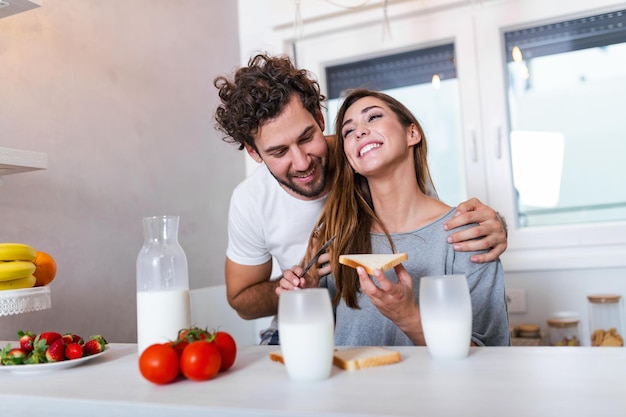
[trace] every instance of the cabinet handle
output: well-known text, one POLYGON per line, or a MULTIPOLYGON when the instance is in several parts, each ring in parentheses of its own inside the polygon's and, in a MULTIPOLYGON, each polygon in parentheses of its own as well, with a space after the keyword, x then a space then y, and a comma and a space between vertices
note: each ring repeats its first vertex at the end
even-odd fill
POLYGON ((475 129, 471 128, 469 132, 471 140, 470 145, 471 149, 470 150, 471 159, 474 163, 478 161, 477 144, 476 133, 475 129))
POLYGON ((500 125, 496 125, 496 138, 494 150, 496 159, 501 159, 502 155, 502 130, 500 125))

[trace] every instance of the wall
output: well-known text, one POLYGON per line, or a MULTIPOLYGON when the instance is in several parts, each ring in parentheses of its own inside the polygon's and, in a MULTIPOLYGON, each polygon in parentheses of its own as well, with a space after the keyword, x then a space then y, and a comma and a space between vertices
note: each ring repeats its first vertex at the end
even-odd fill
MULTIPOLYGON (((282 0, 267 0, 263 2, 256 0, 238 0, 240 7, 239 19, 240 23, 241 63, 245 63, 249 56, 259 51, 293 55, 291 44, 298 33, 306 40, 339 32, 344 28, 365 27, 369 25, 376 35, 382 32, 383 0, 365 2, 357 0, 328 1, 324 0, 311 0, 301 3, 300 15, 303 23, 300 31, 294 29, 296 10, 293 1, 286 7, 282 0)), ((559 313, 570 312, 578 315, 581 320, 581 334, 587 344, 587 295, 597 293, 616 293, 626 297, 626 268, 614 266, 590 269, 580 268, 579 255, 570 255, 572 269, 555 269, 538 249, 533 261, 523 265, 504 254, 502 259, 506 274, 506 287, 525 289, 527 313, 510 313, 510 324, 535 323, 546 329, 546 319, 559 313)), ((462 4, 471 4, 475 7, 481 7, 482 2, 446 0, 399 0, 388 3, 392 34, 395 19, 408 14, 442 10, 462 4)), ((516 11, 513 7, 511 13, 521 13, 525 2, 515 2, 516 11)), ((590 260, 594 255, 582 254, 590 260)), ((485 204, 494 204, 485 199, 485 204)))
POLYGON ((24 242, 51 254, 58 263, 58 276, 52 284, 52 310, 0 318, 0 340, 14 340, 18 329, 72 331, 85 336, 99 332, 113 342, 135 342, 135 261, 143 240, 141 217, 162 214, 180 214, 180 241, 188 257, 191 287, 198 288, 223 284, 224 255, 227 241, 225 220, 232 188, 246 176, 243 154, 223 141, 213 127, 213 112, 219 100, 212 82, 216 75, 228 73, 238 64, 237 3, 214 0, 45 0, 40 8, 0 19, 0 146, 42 152, 48 155, 48 170, 3 177, 0 189, 0 242, 24 242))

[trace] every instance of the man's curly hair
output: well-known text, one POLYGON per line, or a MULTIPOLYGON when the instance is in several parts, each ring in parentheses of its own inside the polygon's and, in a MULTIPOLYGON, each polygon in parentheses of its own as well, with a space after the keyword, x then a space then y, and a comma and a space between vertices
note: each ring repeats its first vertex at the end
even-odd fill
POLYGON ((234 77, 231 81, 225 76, 218 76, 214 81, 214 86, 218 89, 221 103, 215 112, 216 128, 227 135, 223 140, 229 143, 238 144, 241 151, 246 143, 257 151, 254 141, 254 136, 264 123, 280 115, 290 100, 293 94, 297 94, 300 98, 304 107, 318 120, 318 116, 325 98, 321 93, 318 82, 305 70, 297 69, 288 57, 284 56, 271 57, 265 54, 258 54, 250 59, 247 67, 240 68, 234 73, 234 77))

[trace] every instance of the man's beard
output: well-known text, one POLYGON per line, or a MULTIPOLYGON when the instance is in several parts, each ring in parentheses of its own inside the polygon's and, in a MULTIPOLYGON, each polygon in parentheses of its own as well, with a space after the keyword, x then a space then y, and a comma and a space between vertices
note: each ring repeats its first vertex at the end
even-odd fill
POLYGON ((313 161, 317 163, 317 169, 321 171, 321 177, 314 183, 310 183, 303 186, 291 180, 296 176, 292 173, 287 173, 287 179, 280 178, 272 173, 275 179, 282 185, 293 192, 306 198, 313 198, 321 196, 321 195, 325 188, 326 182, 326 177, 328 166, 327 158, 319 158, 313 161))

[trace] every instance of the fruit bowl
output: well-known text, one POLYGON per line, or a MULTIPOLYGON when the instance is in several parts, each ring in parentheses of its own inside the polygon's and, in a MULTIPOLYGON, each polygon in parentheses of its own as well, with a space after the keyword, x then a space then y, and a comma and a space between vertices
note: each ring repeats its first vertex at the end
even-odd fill
POLYGON ((32 288, 0 291, 0 316, 7 316, 48 309, 51 307, 50 287, 46 286, 32 288))

